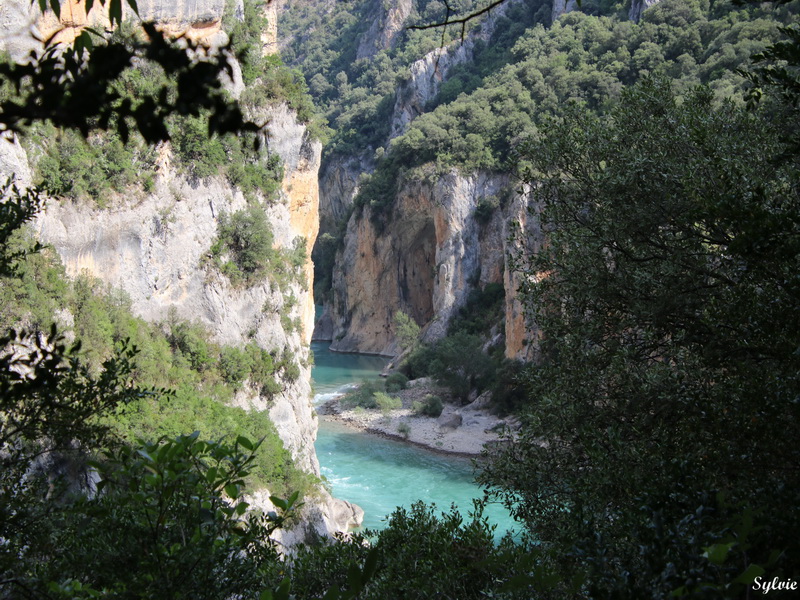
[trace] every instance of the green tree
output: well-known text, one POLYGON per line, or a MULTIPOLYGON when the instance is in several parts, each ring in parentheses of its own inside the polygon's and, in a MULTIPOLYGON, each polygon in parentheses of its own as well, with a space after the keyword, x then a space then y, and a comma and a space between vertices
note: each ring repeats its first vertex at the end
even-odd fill
POLYGON ((454 396, 466 404, 471 391, 477 389, 485 389, 493 372, 493 367, 490 357, 484 353, 482 348, 484 341, 480 336, 459 331, 453 335, 448 336, 439 341, 435 346, 432 353, 432 360, 430 364, 430 374, 435 377, 438 382, 448 387, 454 396))
POLYGON ((527 276, 525 300, 543 334, 539 363, 528 371, 527 382, 531 404, 520 436, 489 469, 486 476, 539 541, 556 548, 563 575, 576 570, 587 574, 589 595, 620 598, 667 597, 674 591, 693 592, 710 583, 715 592, 735 596, 778 550, 782 559, 771 565, 770 576, 783 573, 800 559, 798 515, 784 508, 798 503, 800 455, 793 434, 799 424, 800 362, 796 349, 800 343, 800 281, 796 271, 800 250, 800 179, 795 156, 767 114, 749 113, 728 103, 716 107, 711 91, 701 88, 679 101, 665 82, 648 80, 627 91, 607 119, 576 111, 525 151, 548 233, 548 248, 519 266, 527 276))
MULTIPOLYGON (((48 536, 42 542, 24 549, 25 565, 36 566, 29 581, 14 582, 28 593, 44 594, 57 590, 67 597, 92 597, 90 590, 107 598, 220 598, 232 593, 245 598, 257 598, 260 591, 275 586, 280 580, 276 548, 269 536, 284 520, 276 515, 246 514, 248 506, 242 499, 244 484, 258 445, 240 436, 234 444, 200 441, 197 433, 143 444, 136 447, 122 446, 95 463, 99 477, 94 494, 83 495, 51 508, 48 536)), ((287 501, 276 499, 290 513, 297 498, 297 494, 287 501)))
POLYGON ((512 574, 523 571, 529 557, 539 555, 534 545, 516 544, 507 538, 496 544, 493 529, 478 510, 467 518, 453 509, 437 515, 434 506, 419 502, 408 508, 397 508, 390 517, 386 528, 379 532, 365 532, 331 545, 300 549, 292 567, 298 598, 317 598, 328 589, 345 589, 349 581, 348 564, 366 565, 370 551, 377 568, 360 597, 366 600, 449 598, 463 600, 492 597, 525 600, 534 597, 546 597, 541 594, 547 587, 541 578, 522 578, 512 581, 512 574))
POLYGON ((229 261, 221 265, 223 270, 235 281, 242 279, 249 282, 262 275, 269 265, 278 258, 273 248, 273 235, 263 210, 256 205, 246 210, 238 211, 231 215, 221 214, 218 221, 218 236, 211 249, 212 255, 219 260, 227 254, 229 261))
POLYGON ((413 348, 418 341, 420 330, 419 325, 408 315, 402 311, 398 310, 394 316, 394 321, 396 336, 401 349, 405 351, 413 348))

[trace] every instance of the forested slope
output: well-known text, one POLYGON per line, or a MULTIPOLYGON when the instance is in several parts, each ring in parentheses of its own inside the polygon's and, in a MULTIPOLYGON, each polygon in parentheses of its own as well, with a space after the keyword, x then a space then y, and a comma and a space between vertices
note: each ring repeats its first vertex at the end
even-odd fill
MULTIPOLYGON (((523 217, 528 200, 512 174, 525 166, 518 147, 542 135, 576 106, 589 113, 605 114, 625 88, 650 75, 669 78, 677 95, 688 93, 697 85, 709 85, 717 102, 728 98, 741 105, 746 81, 736 72, 750 64, 750 57, 780 38, 779 27, 797 20, 798 3, 746 3, 663 0, 642 11, 636 23, 628 3, 584 3, 582 9, 559 15, 559 8, 547 2, 507 2, 494 9, 483 22, 470 20, 462 42, 459 27, 422 30, 396 28, 391 42, 372 56, 358 56, 358 48, 367 35, 368 14, 390 15, 395 5, 287 3, 280 24, 290 42, 282 52, 287 61, 305 70, 311 93, 328 118, 333 134, 324 151, 321 184, 322 234, 315 252, 317 298, 325 300, 333 322, 334 348, 393 353, 394 314, 399 310, 411 315, 423 329, 423 339, 432 343, 443 336, 453 315, 466 304, 470 290, 500 283, 505 289, 504 328, 514 338, 501 348, 508 358, 531 358, 526 335, 513 272, 487 248, 501 248, 501 255, 516 252, 507 240, 515 222, 530 236, 542 240, 534 220, 523 217), (370 281, 380 281, 377 305, 364 303, 370 281), (412 261, 399 258, 411 242, 420 256, 412 261), (466 247, 482 247, 472 259, 466 247), (452 206, 439 215, 436 205, 452 206)), ((444 5, 434 2, 413 5, 405 26, 442 20, 444 5)), ((459 15, 475 8, 464 4, 459 15)))

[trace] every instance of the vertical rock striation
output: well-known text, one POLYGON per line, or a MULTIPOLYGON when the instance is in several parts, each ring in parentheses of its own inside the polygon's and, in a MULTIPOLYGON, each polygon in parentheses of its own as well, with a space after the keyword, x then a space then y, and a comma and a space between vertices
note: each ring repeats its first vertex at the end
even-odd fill
POLYGON ((372 18, 372 22, 369 28, 360 39, 356 54, 356 59, 370 58, 382 50, 390 49, 402 29, 406 20, 413 10, 413 4, 411 0, 391 0, 387 2, 375 3, 375 13, 372 18))
POLYGON ((333 287, 333 350, 395 355, 397 351, 392 315, 398 310, 404 311, 423 327, 423 340, 431 341, 444 337, 451 317, 464 305, 471 289, 491 283, 502 283, 506 291, 506 327, 514 328, 514 334, 506 338, 506 354, 511 358, 525 358, 528 353, 527 327, 517 298, 518 276, 511 273, 508 254, 516 249, 516 242, 508 238, 516 222, 527 235, 538 235, 535 222, 527 219, 528 197, 509 190, 509 176, 478 173, 465 176, 454 171, 432 182, 413 180, 401 186, 390 214, 376 220, 369 207, 353 215, 348 224, 344 247, 337 256, 333 287), (475 211, 480 202, 498 206, 487 219, 475 220, 475 211))
POLYGON ((632 0, 628 15, 630 20, 636 23, 638 23, 644 11, 648 8, 658 3, 661 0, 632 0))

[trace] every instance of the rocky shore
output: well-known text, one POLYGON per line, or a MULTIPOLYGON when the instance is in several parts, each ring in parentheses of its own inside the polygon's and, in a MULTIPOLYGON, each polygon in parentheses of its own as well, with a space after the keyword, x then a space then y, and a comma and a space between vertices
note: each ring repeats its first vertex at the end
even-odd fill
POLYGON ((409 388, 389 394, 402 400, 402 408, 384 412, 377 409, 349 408, 342 405, 341 398, 333 399, 318 407, 317 411, 321 419, 340 422, 364 432, 394 439, 422 447, 435 452, 473 457, 480 456, 484 450, 500 444, 503 431, 507 429, 515 430, 518 424, 512 419, 505 419, 492 414, 489 409, 488 396, 482 396, 465 406, 450 402, 446 389, 435 386, 428 378, 409 382, 409 388), (445 403, 440 417, 429 417, 415 414, 412 408, 413 402, 422 400, 428 394, 438 395, 445 403))

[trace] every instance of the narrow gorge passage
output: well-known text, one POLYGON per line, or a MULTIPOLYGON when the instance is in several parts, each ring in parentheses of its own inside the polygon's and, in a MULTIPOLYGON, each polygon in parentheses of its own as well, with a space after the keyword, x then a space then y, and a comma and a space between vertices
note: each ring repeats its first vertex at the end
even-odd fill
MULTIPOLYGON (((380 529, 386 527, 386 518, 398 506, 409 507, 418 500, 435 504, 439 513, 455 504, 464 516, 472 509, 472 500, 483 496, 482 490, 473 482, 473 467, 470 459, 439 454, 393 440, 357 431, 321 416, 316 446, 321 472, 328 480, 333 496, 358 504, 365 511, 363 528, 380 529)), ((381 357, 330 352, 328 348, 329 342, 313 342, 315 362, 312 372, 315 394, 314 405, 323 403, 364 378, 375 378, 387 361, 381 357)), ((486 512, 490 522, 497 525, 496 534, 501 536, 515 524, 503 507, 491 505, 486 512)))

